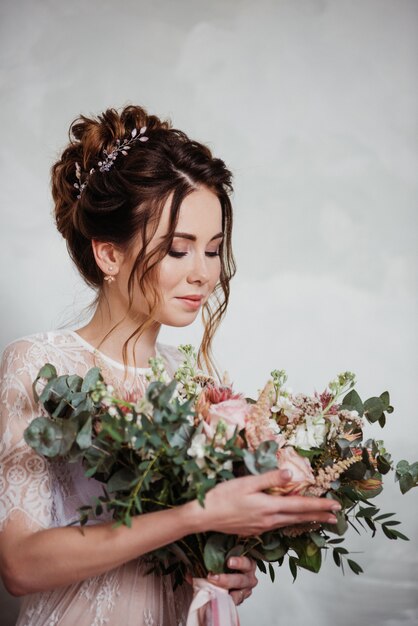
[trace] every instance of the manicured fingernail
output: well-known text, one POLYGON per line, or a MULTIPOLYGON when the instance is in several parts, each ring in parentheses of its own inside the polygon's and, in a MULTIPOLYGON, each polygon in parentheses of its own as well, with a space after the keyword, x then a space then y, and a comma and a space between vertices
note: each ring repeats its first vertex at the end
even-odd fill
POLYGON ((292 476, 292 472, 289 470, 282 470, 282 475, 285 480, 289 480, 292 476))
POLYGON ((341 505, 337 503, 332 505, 331 510, 336 511, 340 511, 341 509, 341 505))
POLYGON ((331 523, 333 524, 337 523, 337 518, 334 516, 330 516, 327 521, 329 522, 327 523, 331 523))
POLYGON ((237 563, 236 559, 232 558, 230 558, 228 562, 229 567, 233 567, 237 565, 237 563))
POLYGON ((219 580, 219 575, 215 574, 209 574, 208 578, 210 578, 212 580, 219 580))

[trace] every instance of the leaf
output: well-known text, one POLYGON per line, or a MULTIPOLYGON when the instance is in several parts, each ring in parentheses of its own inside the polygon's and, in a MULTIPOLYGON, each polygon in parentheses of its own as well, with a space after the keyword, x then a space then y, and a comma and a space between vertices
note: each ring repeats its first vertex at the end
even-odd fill
POLYGON ((26 443, 40 454, 51 458, 59 455, 61 444, 62 432, 59 424, 46 417, 40 417, 34 419, 24 431, 24 439, 26 443))
POLYGON ((369 422, 373 423, 379 420, 383 413, 384 407, 383 403, 381 399, 377 397, 372 397, 365 401, 364 406, 364 414, 369 422))
POLYGON ((125 468, 123 468, 111 476, 107 483, 107 488, 110 493, 121 491, 129 491, 132 487, 132 482, 138 479, 132 471, 125 468))
POLYGON ((297 561, 295 557, 289 557, 289 567, 293 577, 293 582, 296 580, 297 576, 297 561))
POLYGON ((86 421, 81 429, 78 433, 76 439, 77 443, 81 449, 85 449, 91 446, 92 440, 92 415, 86 421))
POLYGON ((273 567, 271 563, 268 564, 269 571, 271 582, 274 582, 275 580, 275 572, 273 567))
POLYGON ((399 538, 404 540, 409 541, 409 538, 405 535, 399 531, 392 529, 392 533, 396 535, 399 538))
POLYGON ((356 574, 363 573, 363 571, 359 564, 354 561, 351 559, 347 559, 347 562, 351 570, 356 574))
POLYGON ((399 482, 400 489, 402 493, 403 494, 407 493, 410 489, 417 485, 413 478, 410 474, 405 474, 400 477, 399 482))
POLYGON ((33 393, 35 399, 35 403, 39 401, 39 396, 36 390, 36 385, 40 378, 44 378, 48 380, 48 381, 57 376, 57 372, 55 367, 51 363, 46 363, 39 371, 32 385, 33 393))
POLYGON ((377 521, 385 519, 390 517, 396 514, 394 513, 385 513, 387 514, 383 514, 376 517, 374 517, 374 521, 377 521))
POLYGON ((335 548, 333 551, 333 558, 336 565, 339 566, 341 565, 341 559, 339 553, 338 553, 335 548))
POLYGON ((224 570, 225 557, 228 550, 232 547, 231 542, 233 540, 232 536, 228 536, 220 533, 213 533, 208 539, 204 547, 203 556, 205 565, 208 571, 217 574, 222 573, 224 570))
POLYGON ((346 395, 343 399, 342 404, 342 408, 350 410, 356 410, 361 417, 364 411, 364 407, 360 397, 357 392, 353 389, 348 393, 346 395))
POLYGON ((99 367, 94 367, 89 370, 84 378, 81 388, 81 392, 87 392, 92 391, 95 387, 98 381, 103 380, 100 371, 99 367))
POLYGON ((304 549, 299 557, 298 565, 303 568, 316 573, 320 570, 322 560, 321 555, 321 549, 316 546, 313 542, 308 542, 304 549))

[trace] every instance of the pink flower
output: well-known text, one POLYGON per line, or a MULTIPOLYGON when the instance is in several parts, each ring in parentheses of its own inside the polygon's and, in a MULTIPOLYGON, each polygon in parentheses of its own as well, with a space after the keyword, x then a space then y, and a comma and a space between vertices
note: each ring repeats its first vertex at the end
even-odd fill
POLYGON ((210 439, 214 436, 218 424, 221 420, 225 424, 226 430, 225 435, 227 439, 231 438, 237 425, 239 431, 245 427, 246 419, 250 411, 250 407, 244 397, 225 400, 216 404, 211 404, 207 411, 204 423, 204 429, 206 434, 210 439))
POLYGON ((278 465, 279 469, 288 470, 292 471, 292 477, 291 482, 286 485, 285 492, 288 495, 303 495, 303 493, 308 486, 314 484, 315 480, 309 460, 305 457, 303 457, 296 452, 294 448, 289 445, 278 450, 276 454, 278 461, 278 465))

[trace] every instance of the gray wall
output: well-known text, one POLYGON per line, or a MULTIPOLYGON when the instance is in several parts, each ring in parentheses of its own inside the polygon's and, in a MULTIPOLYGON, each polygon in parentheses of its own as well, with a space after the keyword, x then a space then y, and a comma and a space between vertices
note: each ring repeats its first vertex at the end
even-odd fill
MULTIPOLYGON (((53 228, 48 170, 65 142, 68 125, 78 113, 91 114, 109 107, 138 102, 210 146, 235 173, 235 251, 238 265, 229 311, 215 345, 220 364, 230 371, 237 388, 254 395, 273 368, 287 368, 291 388, 301 391, 321 390, 338 372, 347 369, 357 372, 359 394, 365 398, 389 389, 395 410, 382 434, 395 460, 415 458, 417 429, 415 399, 417 372, 417 120, 417 2, 412 0, 226 0, 204 1, 72 0, 3 0, 0 8, 2 135, 0 154, 3 175, 0 190, 3 225, 1 232, 1 284, 3 300, 0 348, 21 335, 55 327, 74 318, 91 297, 70 265, 63 242, 53 228)), ((349 548, 363 553, 356 555, 366 574, 342 576, 329 559, 318 577, 303 571, 293 586, 287 568, 280 571, 273 586, 260 574, 260 585, 241 610, 243 626, 363 624, 386 626, 417 624, 417 493, 401 496, 390 474, 387 489, 378 501, 383 511, 396 511, 410 542, 389 541, 379 532, 374 539, 349 534, 349 548)), ((175 343, 199 341, 201 329, 198 323, 189 329, 164 329, 159 339, 175 343)), ((13 609, 10 599, 3 593, 1 601, 13 609)))

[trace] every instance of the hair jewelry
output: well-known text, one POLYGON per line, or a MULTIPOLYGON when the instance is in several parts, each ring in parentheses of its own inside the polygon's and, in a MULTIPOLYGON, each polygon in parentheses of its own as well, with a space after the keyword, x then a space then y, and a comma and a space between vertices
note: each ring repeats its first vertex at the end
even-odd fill
MULTIPOLYGON (((98 162, 99 170, 102 172, 109 171, 118 155, 120 153, 126 156, 131 148, 131 144, 138 140, 144 142, 148 140, 149 138, 143 135, 148 127, 144 126, 140 128, 139 133, 135 127, 131 132, 131 137, 122 141, 117 138, 115 147, 108 153, 105 148, 103 152, 104 158, 98 162)), ((83 191, 87 184, 89 176, 96 170, 92 167, 82 183, 82 176, 81 167, 77 161, 75 164, 77 182, 74 183, 74 187, 79 191, 77 198, 80 198, 83 191)))

